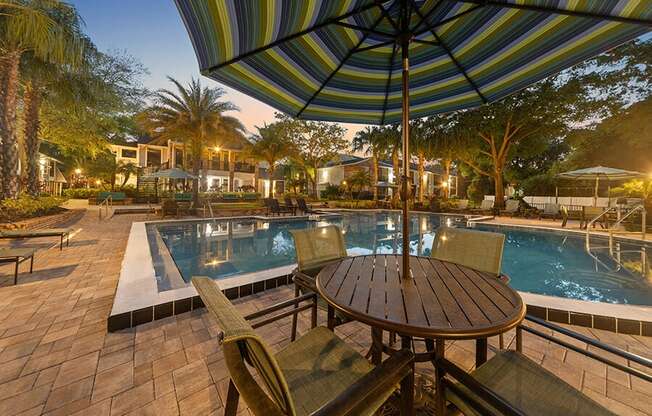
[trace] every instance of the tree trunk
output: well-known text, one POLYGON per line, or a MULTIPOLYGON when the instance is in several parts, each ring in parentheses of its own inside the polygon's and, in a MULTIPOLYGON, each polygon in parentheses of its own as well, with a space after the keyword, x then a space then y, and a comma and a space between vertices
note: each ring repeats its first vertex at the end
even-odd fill
POLYGON ((371 170, 371 174, 372 178, 371 177, 372 184, 373 200, 376 201, 378 200, 378 169, 379 171, 378 162, 378 158, 374 155, 371 160, 372 166, 371 170))
POLYGON ((496 171, 494 176, 495 190, 495 198, 494 207, 500 209, 504 208, 504 187, 502 171, 496 171))
POLYGON ((16 114, 17 94, 19 78, 19 66, 21 55, 21 51, 12 51, 6 54, 4 58, 6 62, 3 90, 0 98, 4 100, 3 105, 4 115, 0 129, 0 135, 3 141, 2 147, 3 161, 3 170, 4 198, 17 198, 19 189, 19 179, 18 175, 19 163, 19 156, 17 139, 16 134, 16 114))
POLYGON ((393 168, 394 182, 397 186, 393 188, 392 199, 393 205, 397 205, 399 202, 400 189, 399 188, 401 182, 400 179, 401 174, 399 157, 397 148, 392 151, 392 162, 393 168))
POLYGON ((270 186, 269 198, 274 198, 275 197, 274 180, 275 168, 275 164, 271 164, 268 166, 270 166, 268 170, 269 174, 270 186))
POLYGON ((24 117, 25 121, 24 128, 24 141, 26 158, 27 188, 28 193, 33 196, 38 196, 40 190, 39 177, 39 152, 40 144, 39 135, 40 121, 39 117, 40 103, 40 94, 39 87, 30 81, 25 85, 24 98, 24 117))
POLYGON ((450 170, 452 162, 450 159, 444 159, 443 163, 444 165, 444 180, 447 185, 444 188, 444 196, 443 194, 444 199, 448 199, 450 196, 450 170))
POLYGON ((419 153, 418 158, 418 196, 418 200, 421 204, 423 202, 424 192, 424 179, 426 179, 425 174, 425 158, 423 153, 419 153))
POLYGON ((312 186, 312 190, 313 196, 317 201, 321 198, 317 189, 317 166, 313 166, 313 175, 308 174, 307 176, 308 176, 312 186))

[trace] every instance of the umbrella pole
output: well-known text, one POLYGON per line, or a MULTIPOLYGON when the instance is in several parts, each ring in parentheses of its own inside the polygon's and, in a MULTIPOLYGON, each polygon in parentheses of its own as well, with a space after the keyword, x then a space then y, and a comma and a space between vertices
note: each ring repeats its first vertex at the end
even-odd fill
POLYGON ((410 36, 407 30, 408 19, 406 15, 402 20, 404 32, 401 37, 402 71, 402 175, 402 194, 403 198, 402 213, 402 255, 403 277, 411 277, 409 264, 410 230, 409 211, 408 207, 409 201, 409 181, 410 174, 409 170, 410 166, 409 147, 409 56, 408 52, 409 48, 410 36))

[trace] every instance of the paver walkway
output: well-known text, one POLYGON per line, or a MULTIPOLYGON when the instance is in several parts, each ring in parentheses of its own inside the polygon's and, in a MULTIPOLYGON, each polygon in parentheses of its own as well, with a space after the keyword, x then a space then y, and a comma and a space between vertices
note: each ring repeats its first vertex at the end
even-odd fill
MULTIPOLYGON (((146 217, 133 215, 118 216, 99 223, 96 212, 89 212, 73 226, 82 230, 72 239, 70 248, 39 251, 36 258, 34 275, 21 273, 18 286, 12 286, 10 267, 0 267, 0 306, 0 415, 107 415, 140 414, 156 416, 222 414, 227 384, 227 373, 216 337, 219 328, 203 309, 115 333, 106 333, 106 319, 110 311, 131 223, 146 217)), ((619 414, 639 415, 652 413, 652 385, 588 360, 577 354, 525 334, 525 352, 539 363, 619 414)), ((652 338, 630 336, 576 327, 581 332, 645 356, 652 357, 652 338)), ((287 286, 238 300, 236 305, 244 312, 253 311, 292 296, 293 290, 287 286)), ((361 324, 351 323, 338 328, 337 332, 360 351, 366 351, 370 343, 368 328, 361 324)), ((472 368, 474 357, 473 342, 447 343, 447 356, 466 368, 472 368)), ((260 330, 265 339, 277 348, 288 342, 290 322, 288 318, 260 330)), ((28 245, 45 248, 51 244, 46 240, 35 240, 28 245)), ((302 319, 299 327, 305 330, 307 319, 302 319)), ((420 370, 432 372, 425 363, 420 370)), ((505 338, 511 343, 513 333, 505 338)))

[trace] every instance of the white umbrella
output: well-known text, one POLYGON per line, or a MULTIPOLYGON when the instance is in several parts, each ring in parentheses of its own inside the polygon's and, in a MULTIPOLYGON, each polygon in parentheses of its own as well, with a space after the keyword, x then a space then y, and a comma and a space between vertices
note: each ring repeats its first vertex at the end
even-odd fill
POLYGON ((557 177, 566 179, 577 180, 595 180, 594 197, 594 202, 597 206, 598 190, 600 179, 605 179, 609 181, 614 180, 621 180, 637 178, 646 176, 645 174, 638 172, 600 166, 585 168, 558 174, 557 177))

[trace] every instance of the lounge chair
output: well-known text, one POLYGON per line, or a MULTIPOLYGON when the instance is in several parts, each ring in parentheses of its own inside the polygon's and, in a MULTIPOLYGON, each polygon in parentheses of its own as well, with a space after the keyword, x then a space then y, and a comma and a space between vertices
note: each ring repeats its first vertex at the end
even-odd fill
POLYGON ((209 312, 215 319, 222 332, 218 335, 230 377, 224 411, 225 416, 235 416, 238 409, 239 396, 242 396, 251 413, 257 416, 314 415, 371 415, 383 406, 384 402, 401 387, 401 415, 413 414, 414 355, 411 351, 402 350, 394 354, 384 362, 375 367, 327 328, 313 326, 311 330, 297 340, 281 348, 274 355, 263 338, 252 329, 286 317, 287 313, 279 313, 271 317, 266 315, 306 301, 311 303, 293 310, 295 314, 310 307, 316 315, 316 295, 312 293, 300 298, 284 302, 243 317, 222 293, 214 281, 206 277, 193 277, 192 282, 209 312), (251 325, 248 320, 265 317, 263 321, 251 325), (251 367, 255 368, 257 376, 252 375, 251 367))
POLYGON ((19 264, 29 259, 30 259, 30 273, 34 272, 33 271, 33 267, 34 257, 35 250, 27 248, 0 248, 0 264, 9 263, 15 263, 14 274, 14 285, 16 285, 17 281, 19 264))
POLYGON ((177 217, 179 216, 179 206, 176 200, 172 199, 167 199, 162 202, 161 209, 161 217, 164 218, 169 215, 177 217))
POLYGON ((294 204, 291 197, 286 197, 288 196, 284 197, 285 207, 291 209, 292 209, 296 216, 297 209, 298 211, 298 206, 294 204))
POLYGON ((512 218, 518 212, 520 205, 520 200, 510 199, 506 201, 506 205, 504 210, 500 210, 500 215, 508 215, 512 218))
POLYGON ((456 201, 456 206, 451 208, 452 211, 466 211, 468 208, 469 199, 461 199, 456 201))
MULTIPOLYGON (((299 297, 302 292, 317 292, 316 285, 316 276, 326 265, 334 261, 347 257, 344 239, 340 228, 334 225, 329 226, 290 231, 294 240, 297 262, 297 268, 292 272, 295 289, 295 297, 299 297)), ((297 328, 297 318, 295 314, 292 322, 291 339, 295 340, 297 328)), ((349 321, 345 316, 336 313, 336 326, 349 321)), ((325 304, 321 301, 320 305, 325 309, 325 304)))
MULTIPOLYGON (((587 228, 589 223, 595 218, 602 214, 606 208, 600 207, 584 206, 582 210, 582 218, 580 226, 581 229, 587 228)), ((598 220, 593 224, 593 228, 595 228, 596 224, 599 224, 601 228, 605 229, 609 228, 608 216, 609 215, 605 214, 598 220)))
POLYGON ((566 207, 561 208, 559 204, 551 203, 546 203, 543 207, 543 211, 539 211, 539 219, 551 219, 555 220, 560 219, 562 220, 562 227, 565 227, 568 217, 568 211, 566 207))
POLYGON ((272 215, 291 214, 296 215, 296 209, 289 208, 284 206, 281 206, 278 201, 274 198, 269 198, 266 200, 267 210, 267 216, 272 215))
POLYGON ((70 233, 74 230, 70 228, 50 228, 48 229, 22 230, 8 230, 0 231, 0 239, 24 239, 31 238, 54 237, 60 237, 60 250, 62 250, 64 238, 65 236, 67 246, 69 246, 70 233))
POLYGON ((436 359, 436 365, 446 376, 447 380, 441 380, 446 399, 466 415, 495 414, 518 414, 536 416, 560 416, 564 415, 587 416, 611 416, 616 415, 603 406, 521 353, 525 337, 521 335, 524 330, 543 340, 536 341, 554 343, 556 348, 564 347, 573 350, 589 363, 591 359, 604 368, 605 365, 627 372, 632 378, 637 377, 643 383, 650 376, 637 367, 652 368, 652 361, 585 336, 538 318, 527 315, 525 319, 537 324, 536 329, 531 326, 519 325, 516 330, 516 350, 502 350, 470 374, 446 359, 436 359), (576 347, 577 343, 590 345, 588 349, 576 347), (619 364, 629 362, 636 363, 636 367, 619 364), (563 334, 563 339, 554 334, 563 334), (613 355, 618 356, 618 361, 614 360, 613 355))
POLYGON ((471 212, 476 213, 486 214, 493 215, 494 211, 494 201, 492 200, 486 200, 486 199, 481 202, 481 204, 479 208, 471 209, 471 212))
POLYGON ((297 198, 297 204, 298 210, 304 213, 305 214, 318 214, 322 212, 318 211, 317 211, 310 208, 306 203, 306 202, 304 198, 297 198))

